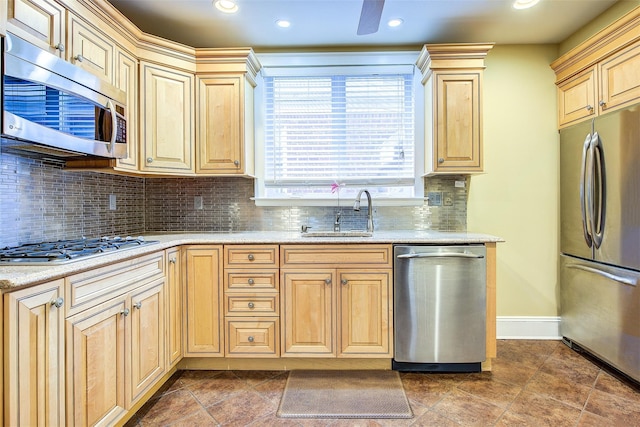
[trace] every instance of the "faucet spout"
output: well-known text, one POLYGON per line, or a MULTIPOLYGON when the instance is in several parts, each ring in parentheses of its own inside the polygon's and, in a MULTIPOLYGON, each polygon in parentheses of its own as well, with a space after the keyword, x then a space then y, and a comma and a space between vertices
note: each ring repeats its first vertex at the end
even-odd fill
POLYGON ((354 211, 360 211, 360 207, 361 199, 362 194, 365 193, 367 197, 368 208, 367 219, 367 232, 373 232, 374 230, 373 218, 372 199, 370 194, 368 190, 363 189, 359 191, 357 196, 353 207, 354 211))

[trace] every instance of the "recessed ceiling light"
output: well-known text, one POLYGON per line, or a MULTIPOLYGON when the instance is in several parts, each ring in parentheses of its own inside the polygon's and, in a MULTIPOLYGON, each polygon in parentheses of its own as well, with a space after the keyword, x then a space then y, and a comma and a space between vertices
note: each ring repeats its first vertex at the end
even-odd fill
POLYGON ((238 11, 238 6, 235 1, 231 0, 215 0, 214 3, 215 7, 222 12, 227 13, 234 13, 238 11))
POLYGON ((287 20, 281 19, 280 19, 276 21, 276 25, 282 28, 288 28, 291 26, 291 22, 287 20))
POLYGON ((390 27, 397 27, 403 24, 403 19, 397 18, 393 18, 395 19, 390 19, 387 24, 390 27))
POLYGON ((515 0, 513 4, 513 8, 518 9, 526 9, 532 7, 537 4, 540 0, 515 0))

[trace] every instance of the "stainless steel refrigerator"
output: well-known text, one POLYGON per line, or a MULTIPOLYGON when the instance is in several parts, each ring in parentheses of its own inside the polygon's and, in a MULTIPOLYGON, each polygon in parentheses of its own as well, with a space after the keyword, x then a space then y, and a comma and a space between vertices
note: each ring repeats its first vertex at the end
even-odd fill
POLYGON ((560 135, 561 240, 560 285, 561 334, 568 345, 585 350, 640 383, 640 103, 630 108, 607 114, 561 130, 560 135))

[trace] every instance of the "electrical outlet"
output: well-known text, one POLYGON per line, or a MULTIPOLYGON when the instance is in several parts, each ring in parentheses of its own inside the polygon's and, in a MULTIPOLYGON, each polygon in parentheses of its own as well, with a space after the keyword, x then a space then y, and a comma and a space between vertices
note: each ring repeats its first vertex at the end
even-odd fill
POLYGON ((427 195, 428 201, 428 205, 431 206, 441 206, 442 204, 442 192, 428 192, 427 195))
POLYGON ((443 205, 446 206, 453 206, 453 200, 450 194, 446 193, 443 200, 443 205))
POLYGON ((112 194, 110 194, 109 197, 109 210, 116 210, 117 208, 116 199, 116 195, 112 194))
POLYGON ((202 210, 203 208, 203 197, 201 196, 195 196, 194 199, 194 209, 198 210, 202 210))

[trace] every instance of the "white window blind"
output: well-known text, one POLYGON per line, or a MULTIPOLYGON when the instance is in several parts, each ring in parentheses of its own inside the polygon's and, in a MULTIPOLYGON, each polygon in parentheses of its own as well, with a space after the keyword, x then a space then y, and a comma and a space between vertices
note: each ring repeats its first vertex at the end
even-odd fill
POLYGON ((413 63, 406 60, 414 55, 381 55, 367 54, 310 56, 262 57, 266 63, 261 73, 257 135, 256 182, 256 201, 260 204, 270 204, 269 200, 298 204, 335 204, 336 199, 350 200, 362 188, 367 188, 377 200, 394 199, 398 205, 422 198, 422 144, 421 121, 417 123, 423 111, 418 108, 422 88, 413 63))

